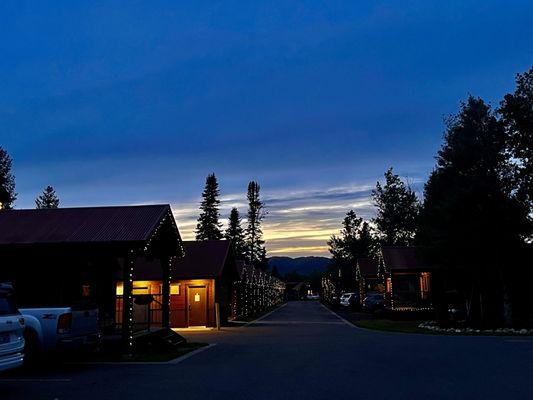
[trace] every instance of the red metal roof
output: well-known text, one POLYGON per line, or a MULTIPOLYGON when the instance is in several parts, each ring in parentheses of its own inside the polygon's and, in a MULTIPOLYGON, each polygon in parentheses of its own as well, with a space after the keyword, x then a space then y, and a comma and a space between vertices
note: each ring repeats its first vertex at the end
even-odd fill
MULTIPOLYGON (((222 240, 218 241, 183 241, 184 257, 173 260, 171 268, 171 275, 173 279, 208 279, 217 278, 226 273, 230 274, 232 279, 238 279, 238 274, 237 267, 231 249, 230 241, 222 240)), ((135 262, 134 273, 135 280, 156 280, 160 279, 161 271, 161 265, 159 259, 149 259, 141 257, 135 262)))
POLYGON ((421 271, 433 269, 435 267, 428 262, 427 262, 421 253, 419 248, 407 246, 383 246, 381 251, 386 270, 414 270, 421 271))
POLYGON ((369 276, 376 275, 378 274, 378 270, 379 264, 378 260, 369 258, 359 258, 358 260, 357 258, 357 263, 359 270, 363 277, 364 276, 369 276))
POLYGON ((178 279, 193 278, 215 278, 222 275, 227 262, 231 262, 232 274, 238 274, 237 269, 231 248, 231 242, 227 240, 212 240, 208 241, 183 241, 185 254, 184 257, 175 261, 173 276, 178 279))
POLYGON ((169 205, 143 205, 141 206, 125 206, 70 208, 19 210, 6 210, 0 211, 0 245, 48 244, 53 243, 92 243, 115 242, 140 242, 148 240, 155 229, 161 221, 171 210, 169 205))

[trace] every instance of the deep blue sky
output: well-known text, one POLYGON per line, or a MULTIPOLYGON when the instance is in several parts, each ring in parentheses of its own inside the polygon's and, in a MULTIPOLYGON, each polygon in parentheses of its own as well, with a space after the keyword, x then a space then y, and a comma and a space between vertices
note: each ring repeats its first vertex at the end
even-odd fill
POLYGON ((52 184, 57 190, 64 206, 171 202, 184 237, 190 237, 197 213, 197 203, 207 173, 214 171, 220 179, 224 216, 233 204, 245 211, 243 196, 249 179, 259 180, 270 212, 264 227, 273 254, 324 254, 324 240, 336 230, 345 211, 352 207, 368 218, 373 212, 368 196, 370 188, 389 165, 419 188, 430 170, 443 133, 443 117, 458 110, 458 103, 470 93, 481 96, 496 105, 503 94, 513 89, 514 74, 533 65, 533 2, 529 1, 287 1, 123 1, 70 1, 26 2, 21 0, 0 3, 0 143, 13 157, 20 208, 34 207, 33 200, 45 185, 52 184))

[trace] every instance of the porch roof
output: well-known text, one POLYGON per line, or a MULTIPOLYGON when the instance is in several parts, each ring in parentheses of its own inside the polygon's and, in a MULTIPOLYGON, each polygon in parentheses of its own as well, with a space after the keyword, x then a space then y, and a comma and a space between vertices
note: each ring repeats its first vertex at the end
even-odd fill
POLYGON ((386 270, 389 271, 427 271, 435 269, 435 265, 428 262, 421 252, 420 248, 412 246, 383 246, 381 250, 382 259, 386 270))
MULTIPOLYGON (((183 241, 184 254, 183 258, 173 260, 171 267, 171 275, 172 279, 211 279, 220 277, 227 273, 231 274, 232 278, 238 278, 239 274, 238 267, 233 255, 230 241, 224 240, 211 241, 183 241)), ((158 260, 152 260, 145 258, 141 258, 136 262, 135 273, 135 279, 142 280, 148 280, 157 279, 160 269, 160 265, 158 260)))
POLYGON ((183 241, 185 254, 183 258, 176 260, 173 269, 173 277, 178 279, 193 278, 215 278, 220 277, 226 272, 226 268, 232 269, 229 272, 233 275, 238 276, 236 261, 232 249, 231 242, 227 240, 211 240, 207 241, 183 241))

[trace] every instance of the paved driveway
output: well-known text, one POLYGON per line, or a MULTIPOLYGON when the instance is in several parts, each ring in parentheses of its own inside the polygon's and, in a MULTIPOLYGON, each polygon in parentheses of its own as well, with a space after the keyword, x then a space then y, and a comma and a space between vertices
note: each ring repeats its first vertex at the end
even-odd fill
POLYGON ((234 328, 219 332, 199 332, 187 334, 191 340, 209 341, 218 344, 175 365, 108 365, 69 367, 64 370, 23 377, 26 381, 0 380, 0 399, 127 399, 307 399, 533 399, 533 340, 525 338, 430 336, 372 332, 351 327, 317 302, 291 302, 258 322, 243 328, 234 328))

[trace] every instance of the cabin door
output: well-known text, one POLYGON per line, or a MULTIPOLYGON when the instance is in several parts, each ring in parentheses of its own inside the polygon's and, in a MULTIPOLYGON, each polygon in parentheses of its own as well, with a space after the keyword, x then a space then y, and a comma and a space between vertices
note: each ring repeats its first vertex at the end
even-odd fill
POLYGON ((206 296, 207 292, 205 286, 189 286, 188 291, 188 326, 207 326, 207 300, 206 296))

